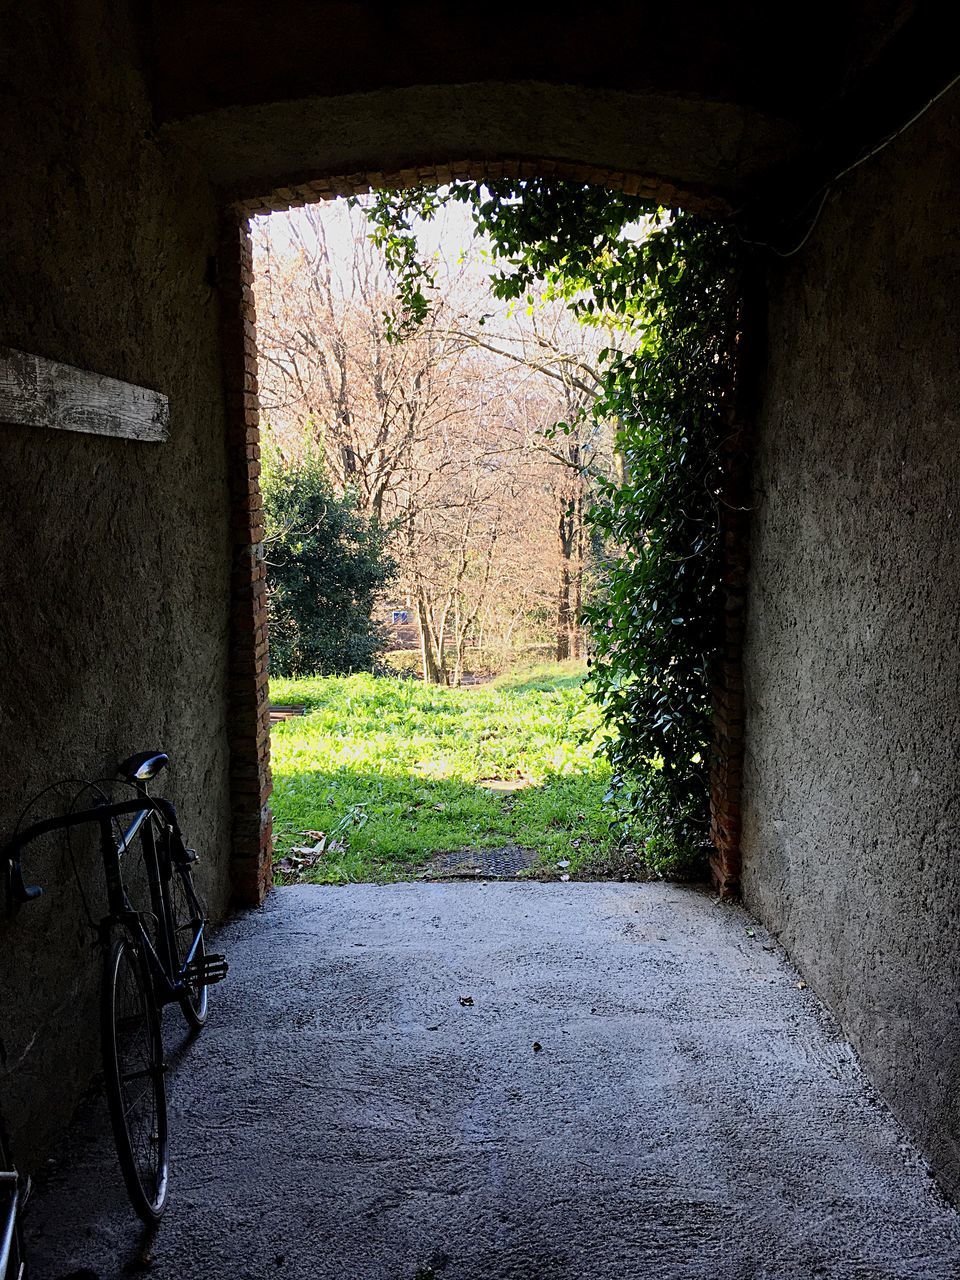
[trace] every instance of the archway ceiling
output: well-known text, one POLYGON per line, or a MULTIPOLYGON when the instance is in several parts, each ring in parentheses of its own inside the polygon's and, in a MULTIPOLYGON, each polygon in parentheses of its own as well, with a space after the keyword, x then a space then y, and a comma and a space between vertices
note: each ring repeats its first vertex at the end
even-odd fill
MULTIPOLYGON (((216 186, 231 196, 255 195, 329 174, 369 174, 447 162, 510 159, 583 164, 660 181, 664 197, 733 210, 787 170, 812 168, 832 137, 854 132, 847 117, 873 119, 861 100, 889 102, 902 44, 916 55, 916 29, 936 49, 928 29, 935 5, 909 0, 812 0, 804 6, 775 5, 766 0, 611 1, 601 8, 538 3, 472 5, 410 0, 402 5, 351 0, 154 0, 150 53, 152 91, 158 120, 167 135, 198 151, 216 186)), ((915 98, 927 90, 914 66, 915 98)), ((936 85, 937 67, 925 77, 936 85)))

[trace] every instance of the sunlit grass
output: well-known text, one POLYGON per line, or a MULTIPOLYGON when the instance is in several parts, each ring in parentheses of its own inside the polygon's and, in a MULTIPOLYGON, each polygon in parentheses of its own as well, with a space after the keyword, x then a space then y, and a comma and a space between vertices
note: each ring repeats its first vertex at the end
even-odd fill
POLYGON ((305 706, 306 713, 273 728, 274 817, 279 875, 323 883, 411 877, 437 853, 515 843, 539 852, 546 868, 569 859, 568 875, 585 874, 618 857, 619 839, 602 799, 609 786, 610 768, 596 750, 602 736, 599 715, 582 690, 582 664, 535 668, 476 688, 452 689, 425 686, 413 680, 368 676, 271 681, 271 699, 278 703, 305 706), (291 848, 313 847, 318 838, 304 832, 323 832, 324 851, 300 869, 288 860, 291 848), (482 784, 494 780, 517 784, 515 791, 495 792, 482 784))

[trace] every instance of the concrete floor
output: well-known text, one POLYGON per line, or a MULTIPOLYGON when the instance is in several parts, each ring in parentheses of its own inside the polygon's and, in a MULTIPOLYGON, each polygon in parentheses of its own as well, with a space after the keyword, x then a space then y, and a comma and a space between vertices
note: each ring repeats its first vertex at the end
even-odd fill
POLYGON ((105 1279, 145 1272, 162 1280, 509 1280, 889 1278, 960 1276, 960 1221, 862 1075, 848 1046, 778 950, 746 914, 693 890, 654 884, 477 884, 283 888, 263 910, 235 920, 223 933, 232 973, 212 994, 211 1022, 198 1041, 177 1052, 178 1014, 168 1010, 164 1029, 178 1064, 171 1078, 173 1167, 171 1203, 156 1240, 145 1241, 123 1198, 99 1103, 89 1104, 31 1208, 34 1280, 77 1274, 105 1279))

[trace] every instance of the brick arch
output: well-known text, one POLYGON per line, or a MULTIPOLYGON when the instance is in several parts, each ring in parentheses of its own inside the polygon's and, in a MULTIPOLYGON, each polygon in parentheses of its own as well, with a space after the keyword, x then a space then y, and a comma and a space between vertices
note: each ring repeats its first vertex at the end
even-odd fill
POLYGON ((717 195, 677 186, 663 178, 643 176, 588 164, 553 160, 533 160, 515 157, 503 159, 472 159, 408 167, 385 172, 373 171, 326 177, 279 186, 265 194, 237 201, 235 208, 247 217, 277 212, 332 198, 363 194, 376 189, 402 190, 422 186, 440 186, 459 180, 488 181, 542 177, 593 185, 649 200, 671 207, 682 207, 721 218, 730 212, 728 203, 717 195))
MULTIPOLYGON (((263 512, 260 491, 260 441, 256 322, 250 218, 340 196, 358 195, 373 190, 442 185, 457 180, 548 177, 590 184, 722 218, 730 209, 721 198, 680 189, 663 180, 584 164, 518 159, 460 161, 301 180, 234 201, 224 210, 218 266, 227 429, 228 474, 231 493, 231 621, 228 705, 232 829, 231 880, 234 900, 243 907, 261 904, 272 883, 272 840, 268 652, 263 512)), ((743 746, 743 693, 741 669, 747 537, 748 433, 742 395, 731 409, 731 429, 723 459, 726 490, 722 507, 724 626, 713 682, 714 722, 711 781, 711 866, 715 887, 725 897, 736 893, 739 881, 740 793, 743 746)))

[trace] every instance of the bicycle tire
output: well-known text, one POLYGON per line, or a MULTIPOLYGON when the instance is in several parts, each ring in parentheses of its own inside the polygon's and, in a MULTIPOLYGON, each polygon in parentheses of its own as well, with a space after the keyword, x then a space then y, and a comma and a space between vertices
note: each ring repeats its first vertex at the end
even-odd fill
MULTIPOLYGON (((168 898, 171 925, 178 967, 182 965, 205 914, 193 884, 192 873, 188 864, 174 860, 172 864, 168 898)), ((187 986, 179 1001, 185 1021, 192 1030, 199 1031, 205 1025, 208 1015, 209 987, 202 983, 194 983, 187 986)), ((201 963, 206 953, 205 940, 201 937, 194 959, 201 963)))
MULTIPOLYGON (((27 1272, 23 1241, 20 1212, 14 1221, 6 1270, 0 1280, 26 1280, 27 1272)), ((11 1170, 12 1166, 2 1132, 0 1134, 0 1169, 6 1171, 11 1170)), ((5 1223, 0 1219, 0 1230, 5 1223)), ((5 1213, 9 1206, 4 1206, 5 1213)))
POLYGON ((114 941, 106 958, 101 995, 101 1030, 105 1088, 120 1167, 130 1202, 138 1216, 148 1225, 158 1222, 164 1210, 168 1191, 169 1163, 166 1100, 159 1012, 140 949, 129 937, 121 936, 114 941))

